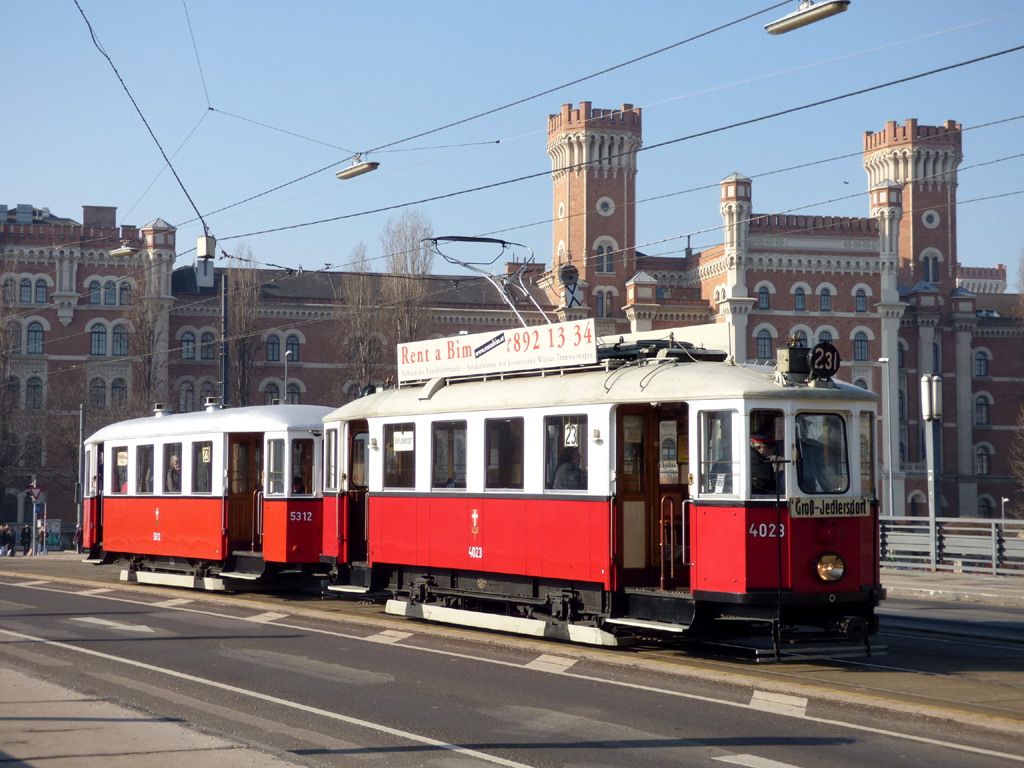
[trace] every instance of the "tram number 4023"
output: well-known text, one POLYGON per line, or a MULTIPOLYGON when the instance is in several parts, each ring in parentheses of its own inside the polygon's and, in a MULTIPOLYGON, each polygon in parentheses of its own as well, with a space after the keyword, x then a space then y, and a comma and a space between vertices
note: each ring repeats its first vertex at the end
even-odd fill
POLYGON ((750 528, 748 532, 753 538, 781 538, 785 536, 785 524, 765 523, 758 524, 751 524, 750 528))
POLYGON ((483 555, 482 547, 478 546, 470 546, 468 552, 469 557, 475 559, 482 559, 483 555))

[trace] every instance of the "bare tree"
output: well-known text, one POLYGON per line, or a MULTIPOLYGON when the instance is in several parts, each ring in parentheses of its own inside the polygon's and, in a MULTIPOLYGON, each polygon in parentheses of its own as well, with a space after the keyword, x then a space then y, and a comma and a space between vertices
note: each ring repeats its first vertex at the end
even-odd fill
POLYGON ((339 401, 360 391, 367 385, 380 385, 394 370, 394 361, 387 335, 381 331, 387 328, 390 310, 380 305, 381 274, 371 273, 366 243, 360 240, 351 253, 350 271, 344 274, 344 282, 338 295, 336 334, 338 346, 346 357, 348 378, 357 383, 357 391, 346 393, 340 388, 347 382, 339 381, 333 396, 339 401))
POLYGON ((252 250, 248 245, 240 243, 231 259, 229 268, 224 276, 228 282, 228 337, 230 341, 229 362, 229 404, 245 407, 252 404, 256 374, 263 364, 260 354, 266 344, 258 329, 259 305, 263 283, 260 271, 254 268, 252 250))
POLYGON ((432 272, 433 253, 422 243, 422 239, 432 237, 432 224, 421 212, 408 208, 403 213, 388 220, 380 237, 385 257, 386 273, 382 286, 383 303, 388 306, 388 313, 392 320, 392 340, 394 344, 423 339, 430 333, 431 325, 427 304, 428 284, 423 278, 432 272))
POLYGON ((161 266, 142 257, 133 273, 135 286, 131 293, 130 305, 124 310, 123 317, 128 325, 127 349, 120 351, 131 362, 131 386, 126 396, 115 395, 112 391, 106 403, 86 403, 89 411, 101 411, 108 423, 119 420, 144 416, 150 412, 154 403, 167 401, 169 394, 167 378, 167 360, 169 316, 172 301, 169 288, 159 273, 161 266))

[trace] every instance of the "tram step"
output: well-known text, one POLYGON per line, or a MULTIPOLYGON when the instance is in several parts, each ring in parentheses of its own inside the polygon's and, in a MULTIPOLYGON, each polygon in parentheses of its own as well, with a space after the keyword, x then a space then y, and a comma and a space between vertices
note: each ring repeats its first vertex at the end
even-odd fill
POLYGON ((611 624, 632 627, 654 631, 658 631, 676 633, 682 633, 687 630, 687 626, 665 622, 634 619, 614 618, 604 619, 604 624, 611 624))
POLYGON ((333 591, 354 594, 364 594, 370 591, 368 586, 354 585, 331 585, 327 587, 328 591, 333 591))
POLYGON ((262 573, 243 572, 237 571, 228 572, 222 571, 218 576, 222 578, 247 580, 254 581, 262 577, 262 573))

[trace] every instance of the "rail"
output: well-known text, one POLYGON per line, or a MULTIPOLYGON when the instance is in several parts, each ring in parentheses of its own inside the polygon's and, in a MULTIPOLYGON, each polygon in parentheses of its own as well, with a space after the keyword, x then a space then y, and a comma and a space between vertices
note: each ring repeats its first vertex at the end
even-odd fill
POLYGON ((881 566, 887 567, 956 572, 1024 576, 1024 521, 974 518, 936 518, 934 550, 936 554, 933 561, 928 517, 881 517, 880 522, 880 538, 881 566))

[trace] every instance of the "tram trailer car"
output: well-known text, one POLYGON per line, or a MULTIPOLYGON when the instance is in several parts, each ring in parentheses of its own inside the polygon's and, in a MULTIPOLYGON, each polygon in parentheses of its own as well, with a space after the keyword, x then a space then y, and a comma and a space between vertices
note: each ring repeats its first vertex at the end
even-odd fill
POLYGON ((776 649, 788 637, 813 635, 864 644, 878 628, 874 610, 885 593, 880 583, 874 441, 877 395, 831 378, 840 363, 834 346, 781 350, 777 367, 741 365, 694 350, 605 350, 597 365, 465 379, 441 378, 366 395, 325 418, 325 561, 332 564, 336 590, 391 593, 387 612, 430 620, 613 646, 625 635, 699 637, 739 634, 771 635, 776 649), (815 354, 833 367, 816 378, 805 362, 815 354))
POLYGON ((276 576, 323 576, 327 570, 321 561, 323 498, 320 484, 323 418, 333 410, 327 407, 283 404, 226 409, 209 405, 205 411, 172 415, 159 408, 154 416, 117 423, 101 429, 85 441, 85 461, 90 482, 85 493, 83 540, 93 562, 127 564, 123 578, 144 582, 210 589, 236 588, 263 583, 276 576))

